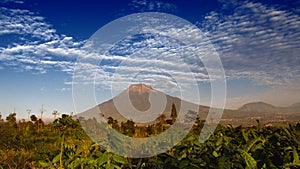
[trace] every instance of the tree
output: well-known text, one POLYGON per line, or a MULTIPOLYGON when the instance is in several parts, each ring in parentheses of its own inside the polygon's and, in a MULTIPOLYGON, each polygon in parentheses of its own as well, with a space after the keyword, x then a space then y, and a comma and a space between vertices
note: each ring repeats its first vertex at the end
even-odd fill
POLYGON ((166 124, 166 118, 165 114, 162 114, 157 118, 159 122, 161 125, 166 124))
POLYGON ((128 136, 133 136, 135 133, 135 125, 134 121, 130 120, 128 120, 124 123, 121 123, 121 130, 124 132, 122 133, 128 136))
POLYGON ((171 110, 171 114, 172 122, 174 123, 176 120, 177 116, 177 112, 175 104, 173 102, 171 110))
POLYGON ((6 118, 6 120, 9 124, 11 126, 17 127, 16 120, 16 113, 13 113, 9 114, 6 118))
POLYGON ((0 111, 0 122, 3 122, 2 115, 0 111))
POLYGON ((77 122, 72 119, 72 116, 66 115, 67 114, 62 114, 62 117, 53 121, 53 127, 59 131, 60 135, 60 150, 59 159, 60 167, 58 168, 62 169, 63 167, 63 158, 64 150, 66 147, 69 148, 71 146, 72 148, 76 145, 65 145, 68 143, 66 143, 68 139, 66 138, 70 138, 71 141, 73 136, 74 138, 74 133, 76 138, 79 130, 80 130, 80 126, 77 122))
POLYGON ((155 133, 153 129, 154 125, 148 125, 146 129, 147 135, 150 136, 154 134, 155 133))
POLYGON ((113 121, 113 126, 112 127, 116 129, 118 129, 119 128, 118 121, 116 120, 113 121))
POLYGON ((12 113, 10 114, 6 117, 6 121, 10 123, 16 123, 16 113, 12 113))
POLYGON ((166 123, 166 118, 165 114, 162 114, 156 119, 160 122, 156 123, 156 132, 159 133, 163 131, 164 130, 164 126, 166 123))
POLYGON ((115 129, 119 129, 118 121, 112 118, 113 117, 108 117, 108 122, 107 120, 108 125, 115 129))
POLYGON ((33 123, 34 121, 35 126, 36 124, 37 130, 38 132, 43 124, 44 126, 44 122, 40 119, 38 119, 35 115, 31 115, 30 118, 33 123))
POLYGON ((35 115, 31 115, 30 118, 32 122, 36 122, 38 119, 35 115))
POLYGON ((108 117, 108 122, 107 120, 108 125, 112 126, 113 124, 114 119, 112 117, 108 117))

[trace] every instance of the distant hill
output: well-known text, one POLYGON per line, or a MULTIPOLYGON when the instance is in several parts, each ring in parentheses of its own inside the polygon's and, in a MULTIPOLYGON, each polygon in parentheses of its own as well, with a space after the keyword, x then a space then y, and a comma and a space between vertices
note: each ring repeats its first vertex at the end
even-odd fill
MULTIPOLYGON (((207 106, 199 105, 182 100, 179 98, 168 95, 160 91, 154 89, 150 86, 145 84, 132 84, 125 90, 113 98, 77 115, 88 118, 95 117, 96 119, 102 116, 106 118, 111 117, 118 120, 120 122, 130 119, 134 121, 142 121, 146 119, 147 122, 152 121, 153 123, 162 111, 168 119, 170 117, 171 107, 174 102, 177 111, 187 112, 190 110, 196 111, 201 119, 205 120, 209 111, 209 107, 207 106), (155 106, 151 107, 149 100, 150 99, 155 106), (158 105, 166 105, 162 108, 158 105), (163 98, 165 98, 165 102, 163 104, 163 98)), ((265 124, 283 124, 300 122, 300 102, 287 107, 279 107, 263 102, 254 102, 252 103, 248 103, 235 110, 225 109, 221 121, 222 124, 243 125, 255 125, 257 120, 265 124)), ((178 118, 184 119, 184 117, 180 117, 178 118)))
POLYGON ((238 109, 238 111, 243 112, 261 113, 300 113, 300 103, 296 103, 286 107, 278 107, 267 103, 261 102, 253 102, 244 105, 238 109))
POLYGON ((245 112, 262 113, 274 113, 279 111, 280 110, 276 107, 270 104, 269 104, 262 102, 252 102, 254 103, 249 103, 244 105, 237 110, 241 112, 245 112))
POLYGON ((262 123, 265 124, 282 124, 295 123, 300 122, 300 112, 299 103, 286 107, 280 107, 272 105, 267 103, 261 102, 251 102, 253 103, 248 103, 235 110, 227 111, 229 110, 224 110, 222 121, 222 123, 226 124, 245 125, 255 125, 255 121, 258 120, 262 123))
POLYGON ((295 103, 288 107, 294 108, 296 108, 300 109, 300 102, 296 103, 295 103))

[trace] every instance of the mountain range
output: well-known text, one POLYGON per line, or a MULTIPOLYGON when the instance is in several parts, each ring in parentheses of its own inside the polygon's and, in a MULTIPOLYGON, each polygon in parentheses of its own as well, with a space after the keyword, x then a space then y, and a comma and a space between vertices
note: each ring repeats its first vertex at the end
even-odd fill
MULTIPOLYGON (((210 107, 197 104, 182 100, 179 98, 171 96, 154 89, 150 86, 145 84, 132 84, 125 90, 113 98, 77 115, 88 118, 89 117, 96 117, 102 116, 105 118, 111 117, 121 122, 130 119, 134 121, 138 121, 142 124, 150 124, 155 122, 160 115, 160 111, 169 119, 171 112, 172 104, 175 105, 177 112, 181 111, 187 113, 188 111, 197 112, 201 120, 205 120, 208 114, 210 107), (152 105, 156 105, 151 107, 149 100, 151 101, 152 105)), ((223 115, 220 123, 226 125, 226 124, 237 125, 243 125, 247 126, 252 125, 256 125, 258 119, 263 124, 273 125, 274 124, 279 124, 296 123, 300 121, 300 102, 287 107, 279 107, 263 102, 254 102, 246 104, 235 110, 228 109, 224 109, 223 115)), ((184 117, 177 117, 180 119, 184 119, 184 117)))

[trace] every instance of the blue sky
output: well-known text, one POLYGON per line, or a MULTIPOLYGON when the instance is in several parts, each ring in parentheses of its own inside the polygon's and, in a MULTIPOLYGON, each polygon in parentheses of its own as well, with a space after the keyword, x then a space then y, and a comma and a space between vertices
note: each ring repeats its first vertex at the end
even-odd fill
MULTIPOLYGON (((50 116, 54 109, 62 113, 75 112, 72 95, 72 75, 77 58, 84 54, 82 49, 88 39, 100 28, 110 22, 123 16, 140 12, 162 12, 175 15, 184 19, 197 26, 207 37, 218 52, 224 68, 227 79, 227 97, 226 107, 231 108, 237 108, 248 102, 257 101, 264 101, 275 105, 284 106, 300 101, 300 43, 300 1, 247 1, 223 0, 215 1, 201 0, 181 1, 177 0, 163 1, 148 0, 116 1, 75 1, 67 0, 63 1, 15 0, 0 0, 0 88, 0 111, 4 117, 15 110, 20 118, 27 118, 26 109, 31 109, 33 114, 39 115, 42 104, 46 110, 45 116, 50 116)), ((111 98, 111 93, 106 88, 110 81, 105 81, 106 75, 112 73, 116 65, 116 59, 107 59, 102 64, 105 69, 102 74, 98 74, 99 78, 97 101, 101 102, 111 98)), ((202 104, 209 105, 210 98, 209 93, 210 89, 206 74, 201 68, 201 63, 194 65, 193 58, 186 57, 187 63, 193 63, 197 77, 202 104)), ((140 76, 136 82, 145 82, 163 91, 172 86, 173 82, 169 75, 158 74, 152 79, 140 76), (165 83, 157 84, 154 79, 164 79, 165 83)), ((157 41, 154 37, 146 42, 157 41)), ((135 63, 134 57, 130 63, 135 63)))

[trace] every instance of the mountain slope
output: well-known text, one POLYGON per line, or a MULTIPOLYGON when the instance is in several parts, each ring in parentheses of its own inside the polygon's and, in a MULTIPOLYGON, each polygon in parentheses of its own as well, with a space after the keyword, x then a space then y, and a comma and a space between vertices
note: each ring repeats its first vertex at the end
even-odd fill
MULTIPOLYGON (((111 99, 107 101, 102 103, 95 107, 87 111, 80 114, 80 115, 85 114, 93 115, 101 113, 101 116, 104 116, 106 118, 111 117, 118 120, 119 122, 124 121, 128 119, 142 123, 149 123, 154 122, 157 117, 162 113, 168 118, 170 117, 171 108, 174 103, 177 111, 177 112, 182 111, 184 115, 190 110, 194 111, 199 112, 200 117, 204 120, 206 118, 209 107, 205 106, 200 106, 190 102, 184 101, 176 97, 171 96, 154 89, 150 86, 143 84, 132 84, 129 88, 125 90, 118 95, 111 99), (151 102, 153 106, 150 105, 150 100, 151 102)), ((184 119, 184 116, 179 118, 184 119)))
MULTIPOLYGON (((167 119, 170 118, 170 114, 173 103, 175 105, 177 112, 181 111, 184 116, 178 117, 180 121, 185 119, 184 115, 191 110, 197 112, 201 120, 205 120, 209 111, 209 107, 191 103, 169 95, 154 89, 150 86, 143 84, 133 84, 118 95, 113 98, 77 115, 83 117, 100 119, 101 116, 105 118, 111 117, 121 122, 130 119, 139 124, 152 124, 157 122, 157 117, 161 116, 161 113, 165 115, 167 119), (152 105, 151 107, 150 101, 152 105)), ((257 118, 262 123, 276 123, 285 124, 300 121, 300 102, 287 107, 278 107, 262 102, 252 102, 244 105, 236 110, 225 109, 221 121, 222 124, 243 125, 255 125, 257 118)))

